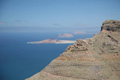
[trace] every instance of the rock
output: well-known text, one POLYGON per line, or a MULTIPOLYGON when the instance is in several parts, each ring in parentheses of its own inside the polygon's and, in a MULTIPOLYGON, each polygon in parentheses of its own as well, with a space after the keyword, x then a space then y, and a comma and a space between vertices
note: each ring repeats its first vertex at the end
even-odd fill
POLYGON ((27 79, 25 80, 120 80, 120 30, 119 32, 120 26, 120 21, 112 20, 106 20, 108 21, 104 21, 102 26, 101 28, 101 32, 93 36, 93 38, 88 39, 84 40, 80 39, 75 42, 74 45, 69 45, 65 52, 62 53, 59 57, 55 59, 45 68, 42 71, 27 79))
POLYGON ((101 31, 105 30, 106 31, 111 31, 115 32, 116 31, 120 32, 120 21, 114 20, 107 20, 103 22, 101 29, 101 31))
POLYGON ((73 51, 86 51, 87 50, 86 43, 81 39, 80 39, 76 41, 74 45, 69 45, 67 49, 65 51, 67 52, 70 51, 68 52, 73 51))

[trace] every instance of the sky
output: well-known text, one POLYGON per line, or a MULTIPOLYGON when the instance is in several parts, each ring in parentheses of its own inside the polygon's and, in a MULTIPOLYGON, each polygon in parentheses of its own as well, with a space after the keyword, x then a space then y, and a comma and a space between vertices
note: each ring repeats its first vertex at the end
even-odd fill
POLYGON ((100 27, 101 27, 103 21, 106 20, 112 19, 116 20, 120 20, 120 0, 0 0, 0 32, 16 32, 14 31, 22 32, 33 31, 38 32, 42 30, 43 31, 68 31, 68 32, 77 30, 81 31, 90 32, 96 32, 100 31, 100 27))

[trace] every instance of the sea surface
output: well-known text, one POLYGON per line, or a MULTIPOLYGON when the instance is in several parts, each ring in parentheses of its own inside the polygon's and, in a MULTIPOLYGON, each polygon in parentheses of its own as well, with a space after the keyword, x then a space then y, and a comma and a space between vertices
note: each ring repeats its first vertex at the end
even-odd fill
POLYGON ((67 40, 72 40, 83 39, 90 38, 94 35, 92 34, 85 34, 73 35, 76 37, 70 38, 58 38, 58 33, 52 33, 34 32, 35 33, 27 32, 0 32, 0 80, 24 80, 39 72, 47 66, 53 59, 57 58, 60 54, 64 52, 68 45, 71 45, 69 44, 27 44, 27 42, 36 41, 38 41, 50 38, 52 39, 67 40))

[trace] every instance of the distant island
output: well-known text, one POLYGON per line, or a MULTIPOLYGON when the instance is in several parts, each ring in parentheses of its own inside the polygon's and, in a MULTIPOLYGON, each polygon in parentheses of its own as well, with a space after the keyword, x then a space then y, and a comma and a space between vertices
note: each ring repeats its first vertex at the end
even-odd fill
POLYGON ((63 40, 51 39, 44 39, 46 40, 39 41, 27 42, 29 44, 36 44, 49 43, 61 44, 65 44, 74 43, 76 42, 72 40, 63 40))
POLYGON ((59 33, 59 36, 57 37, 62 38, 69 38, 74 37, 72 34, 68 33, 59 33))

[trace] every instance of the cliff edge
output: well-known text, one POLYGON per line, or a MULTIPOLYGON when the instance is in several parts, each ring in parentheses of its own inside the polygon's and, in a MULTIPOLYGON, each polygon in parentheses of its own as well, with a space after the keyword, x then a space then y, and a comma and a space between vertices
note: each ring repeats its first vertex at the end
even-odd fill
POLYGON ((55 59, 45 68, 40 72, 25 80, 120 80, 120 21, 114 20, 107 20, 103 22, 100 33, 97 34, 93 36, 93 38, 88 39, 84 40, 80 39, 75 42, 74 45, 69 45, 65 51, 59 57, 55 59))

